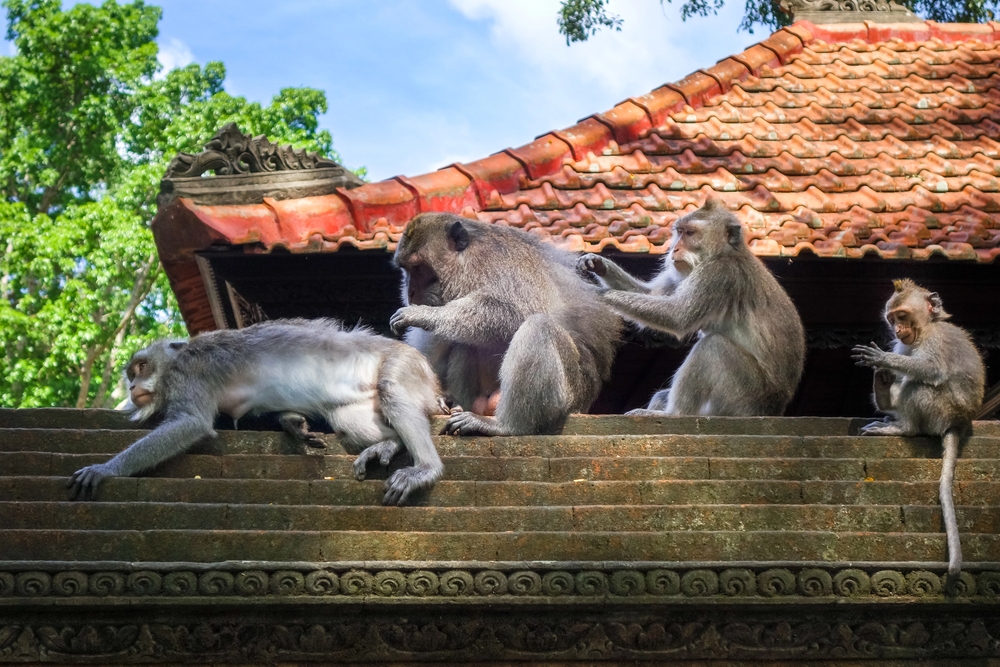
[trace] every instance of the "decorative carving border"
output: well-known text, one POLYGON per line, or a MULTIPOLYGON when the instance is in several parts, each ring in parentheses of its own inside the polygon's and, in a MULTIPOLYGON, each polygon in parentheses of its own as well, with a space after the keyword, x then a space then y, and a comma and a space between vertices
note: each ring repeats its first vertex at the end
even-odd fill
MULTIPOLYGON (((9 598, 208 598, 233 597, 286 599, 307 596, 378 599, 389 598, 428 602, 449 598, 538 601, 569 598, 675 602, 693 600, 744 602, 767 599, 796 600, 824 598, 862 600, 943 598, 949 583, 947 575, 922 568, 890 569, 875 567, 662 567, 629 569, 543 568, 436 568, 432 565, 418 569, 336 568, 242 569, 238 568, 180 569, 89 570, 85 568, 52 572, 38 570, 0 571, 0 607, 9 598)), ((1000 603, 1000 569, 962 573, 949 593, 951 597, 966 601, 1000 603)))
POLYGON ((204 146, 204 151, 196 155, 182 152, 177 154, 169 163, 164 179, 197 177, 209 170, 221 175, 263 173, 279 171, 330 168, 342 168, 335 161, 320 157, 315 153, 271 143, 265 135, 255 136, 242 133, 235 123, 231 122, 223 126, 204 146))
POLYGON ((816 614, 776 615, 766 611, 747 621, 712 617, 706 614, 610 619, 573 618, 558 611, 538 617, 502 615, 478 618, 414 619, 400 616, 312 622, 278 623, 258 620, 181 623, 126 623, 20 624, 0 625, 0 663, 36 661, 86 663, 207 662, 268 663, 297 661, 376 662, 403 660, 476 662, 500 660, 650 660, 735 659, 768 660, 982 658, 1000 656, 1000 622, 994 615, 977 618, 941 614, 937 619, 903 614, 899 611, 876 618, 825 617, 816 614))

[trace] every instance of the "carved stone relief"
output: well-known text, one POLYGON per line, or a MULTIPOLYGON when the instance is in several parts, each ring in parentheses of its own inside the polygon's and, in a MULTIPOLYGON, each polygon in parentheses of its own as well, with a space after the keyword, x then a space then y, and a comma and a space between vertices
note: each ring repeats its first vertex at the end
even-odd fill
POLYGON ((858 22, 869 20, 880 22, 912 22, 922 20, 906 7, 892 0, 778 0, 778 5, 782 12, 797 19, 807 19, 817 24, 826 23, 858 22))
POLYGON ((210 170, 219 175, 262 173, 281 171, 341 167, 335 161, 320 157, 314 152, 294 149, 289 145, 282 146, 271 142, 263 135, 253 137, 249 134, 243 134, 233 122, 222 127, 210 141, 205 144, 205 150, 198 154, 180 153, 171 160, 164 178, 186 178, 200 176, 210 170))

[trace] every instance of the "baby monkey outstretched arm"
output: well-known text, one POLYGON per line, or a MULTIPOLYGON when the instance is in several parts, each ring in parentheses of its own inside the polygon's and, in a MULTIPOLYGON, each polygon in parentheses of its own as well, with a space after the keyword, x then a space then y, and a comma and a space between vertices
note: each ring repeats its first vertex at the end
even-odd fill
POLYGON ((895 292, 885 306, 885 319, 893 331, 895 340, 892 352, 883 351, 874 344, 856 346, 853 351, 857 364, 876 369, 873 385, 874 400, 879 410, 889 415, 889 421, 871 423, 862 429, 865 435, 894 435, 898 436, 935 435, 942 437, 943 459, 939 491, 947 537, 949 556, 949 574, 958 575, 962 565, 962 555, 952 490, 954 473, 961 439, 970 431, 972 421, 982 402, 985 382, 985 372, 982 360, 967 332, 945 321, 951 316, 944 311, 940 297, 907 279, 894 281, 895 292))
POLYGON ((103 478, 140 474, 182 452, 203 437, 215 435, 212 422, 219 413, 238 419, 246 414, 278 412, 283 428, 311 446, 323 446, 319 435, 308 430, 307 416, 324 418, 340 435, 347 451, 360 454, 353 465, 356 478, 365 479, 367 462, 376 458, 384 465, 405 448, 411 454, 414 465, 397 470, 387 480, 383 504, 402 504, 415 490, 431 487, 441 476, 444 468, 431 439, 428 415, 446 412, 433 371, 422 355, 410 346, 374 334, 364 329, 344 330, 338 321, 322 320, 276 320, 241 329, 210 332, 186 341, 159 341, 133 355, 125 372, 136 422, 162 415, 160 426, 105 463, 88 466, 74 473, 68 483, 73 499, 93 499, 103 478))

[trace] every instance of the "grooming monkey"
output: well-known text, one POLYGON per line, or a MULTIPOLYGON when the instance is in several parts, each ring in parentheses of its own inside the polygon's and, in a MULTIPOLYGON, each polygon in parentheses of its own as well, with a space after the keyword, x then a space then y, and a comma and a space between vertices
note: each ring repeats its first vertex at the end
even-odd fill
POLYGON ((680 338, 699 332, 699 338, 672 380, 670 387, 654 394, 646 410, 636 410, 629 414, 714 415, 740 416, 781 415, 794 394, 803 370, 805 347, 803 326, 793 303, 763 263, 751 253, 738 220, 718 200, 710 199, 704 207, 674 222, 673 238, 661 272, 648 283, 637 280, 611 261, 592 254, 582 255, 577 264, 582 272, 594 274, 606 289, 601 298, 616 312, 639 325, 666 332, 680 338))
POLYGON ((406 340, 426 354, 448 393, 463 407, 495 406, 495 417, 465 411, 451 415, 444 432, 461 435, 503 435, 559 433, 569 413, 586 410, 596 397, 604 380, 609 376, 621 324, 619 318, 600 302, 596 288, 576 273, 574 256, 551 246, 522 231, 504 226, 486 224, 443 212, 418 215, 408 223, 393 260, 404 271, 402 294, 404 305, 391 317, 391 326, 397 334, 410 327, 406 340))
POLYGON ((942 436, 943 458, 939 489, 949 553, 948 574, 957 575, 962 567, 961 547, 952 494, 954 474, 961 438, 970 432, 972 421, 982 402, 985 383, 985 371, 982 359, 966 331, 946 321, 951 316, 944 311, 939 295, 922 288, 909 279, 893 281, 895 291, 886 304, 885 318, 896 337, 892 352, 883 351, 874 344, 853 347, 854 357, 859 365, 874 368, 873 394, 877 409, 890 415, 885 421, 872 423, 863 428, 863 434, 900 436, 933 435, 942 436))
POLYGON ((401 449, 409 450, 415 465, 397 470, 387 479, 383 504, 402 504, 415 490, 431 487, 441 476, 444 468, 431 439, 428 415, 446 412, 433 371, 420 353, 406 345, 359 328, 348 332, 334 319, 269 321, 238 330, 226 330, 204 333, 188 341, 159 341, 133 355, 125 372, 134 411, 132 419, 141 422, 160 414, 164 420, 154 430, 105 463, 88 466, 74 473, 68 483, 73 498, 92 499, 103 478, 139 474, 186 450, 201 438, 214 435, 213 420, 220 413, 237 419, 246 414, 279 412, 282 427, 310 446, 323 446, 317 434, 309 431, 305 416, 323 417, 341 436, 346 450, 360 454, 353 465, 356 478, 365 479, 367 462, 376 458, 385 466, 401 449))

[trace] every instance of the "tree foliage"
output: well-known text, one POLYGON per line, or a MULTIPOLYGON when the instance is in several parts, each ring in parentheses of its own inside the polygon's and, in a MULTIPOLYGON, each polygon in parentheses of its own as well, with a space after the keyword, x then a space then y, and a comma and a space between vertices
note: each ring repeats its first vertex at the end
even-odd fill
MULTIPOLYGON (((608 13, 607 6, 611 0, 562 0, 557 19, 560 33, 566 37, 567 44, 584 41, 604 27, 621 30, 622 21, 618 16, 608 13)), ((937 21, 977 23, 992 20, 1000 0, 895 0, 924 18, 937 21)), ((745 0, 744 13, 739 29, 753 33, 756 26, 761 26, 769 30, 775 30, 790 23, 792 17, 780 9, 776 0, 745 0)), ((725 5, 725 0, 682 0, 681 9, 682 21, 694 16, 706 16, 717 13, 725 5)))
POLYGON ((318 116, 328 110, 324 92, 308 88, 284 88, 266 106, 226 93, 223 63, 194 64, 159 74, 156 42, 160 9, 139 1, 122 5, 110 0, 99 6, 82 3, 64 11, 59 0, 4 0, 7 16, 7 37, 17 49, 14 56, 0 57, 0 335, 0 405, 12 407, 55 406, 109 406, 121 399, 120 367, 131 353, 156 338, 184 333, 174 297, 160 265, 150 229, 160 179, 170 158, 179 151, 196 152, 224 124, 233 120, 243 130, 338 159, 329 132, 319 128, 318 116))
POLYGON ((567 46, 574 42, 585 41, 605 26, 620 32, 622 21, 617 15, 609 15, 605 7, 608 0, 564 0, 561 5, 557 20, 560 32, 566 37, 567 46))

